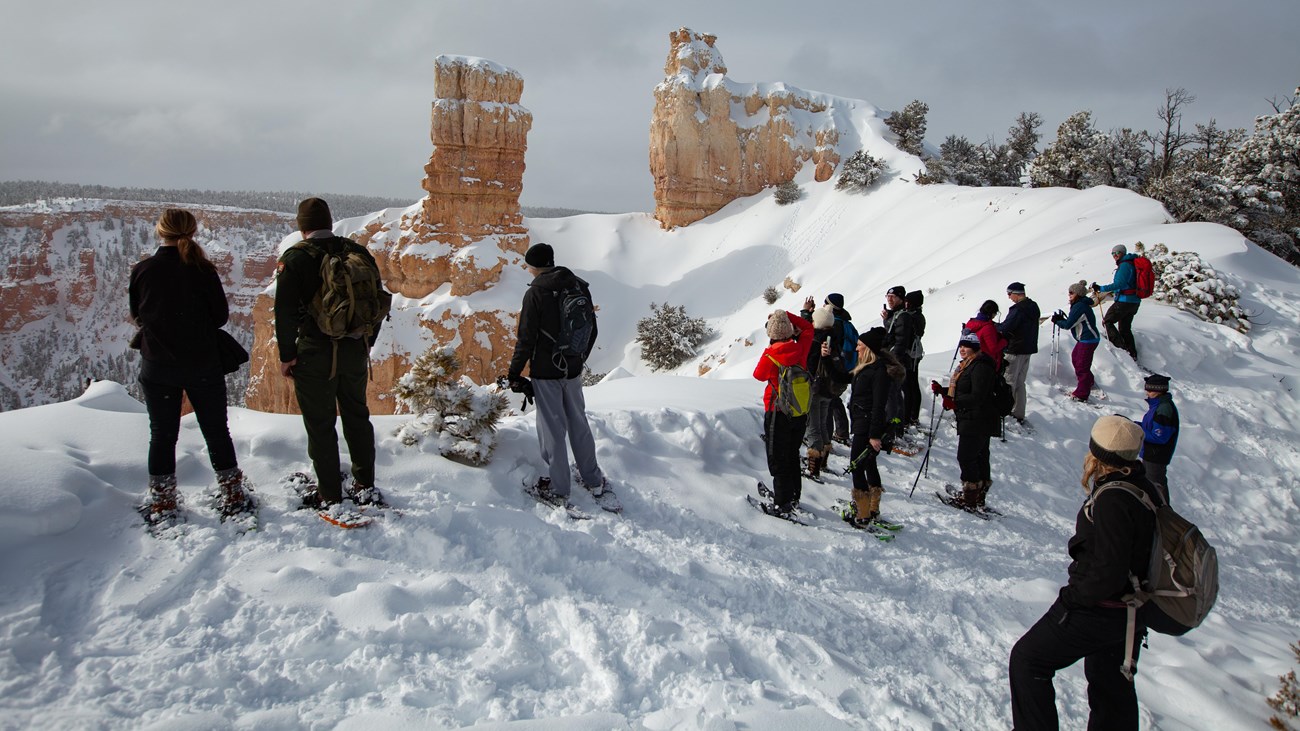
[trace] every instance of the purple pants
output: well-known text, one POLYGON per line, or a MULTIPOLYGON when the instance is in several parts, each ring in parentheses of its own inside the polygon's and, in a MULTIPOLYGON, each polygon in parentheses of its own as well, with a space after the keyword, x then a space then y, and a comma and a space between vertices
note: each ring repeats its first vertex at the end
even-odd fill
POLYGON ((1081 400, 1087 400, 1089 396, 1095 381, 1091 370, 1094 355, 1099 343, 1089 343, 1077 342, 1073 350, 1071 357, 1077 380, 1077 386, 1072 395, 1081 400))

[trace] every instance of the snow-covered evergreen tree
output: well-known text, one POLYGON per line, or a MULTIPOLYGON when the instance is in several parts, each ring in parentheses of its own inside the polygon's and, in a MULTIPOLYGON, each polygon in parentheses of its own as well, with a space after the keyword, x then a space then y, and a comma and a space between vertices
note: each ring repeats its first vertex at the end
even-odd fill
POLYGON ((779 205, 786 205, 797 201, 801 195, 801 191, 799 187, 793 180, 789 180, 777 185, 774 195, 775 202, 779 205))
POLYGON ((918 100, 914 100, 907 105, 902 110, 891 113, 884 121, 885 125, 898 137, 897 145, 900 149, 920 157, 927 127, 928 105, 918 100))
POLYGON ((674 306, 666 303, 661 306, 651 302, 651 315, 638 321, 635 341, 641 346, 641 358, 655 371, 675 369, 698 354, 698 348, 714 333, 703 318, 690 318, 686 313, 684 306, 674 306))
POLYGON ((1089 187, 1096 185, 1108 185, 1133 190, 1143 190, 1150 176, 1150 155, 1145 148, 1150 139, 1146 132, 1122 128, 1096 137, 1096 143, 1090 155, 1090 165, 1084 179, 1089 187))
POLYGON ((425 435, 433 435, 438 452, 444 456, 461 459, 472 464, 483 464, 489 461, 496 442, 496 426, 508 407, 506 397, 495 385, 479 386, 464 377, 454 381, 452 376, 462 368, 453 348, 434 344, 417 359, 410 371, 398 380, 393 392, 400 405, 418 417, 402 426, 395 433, 407 446, 420 443, 425 435))
POLYGON ((864 150, 858 150, 843 164, 835 186, 837 190, 860 190, 869 187, 879 179, 885 170, 885 163, 871 155, 864 150))
MULTIPOLYGON (((1221 174, 1237 197, 1238 209, 1235 227, 1261 246, 1294 264, 1300 265, 1300 108, 1293 97, 1285 108, 1279 107, 1276 114, 1257 117, 1254 131, 1242 145, 1225 156, 1221 174)), ((1296 88, 1296 97, 1300 97, 1300 88, 1296 88)))
POLYGON ((1030 178, 1035 187, 1057 186, 1082 189, 1093 185, 1091 175, 1094 168, 1094 154, 1100 138, 1104 136, 1095 129, 1090 111, 1084 110, 1074 114, 1059 126, 1055 142, 1047 147, 1030 165, 1030 178))

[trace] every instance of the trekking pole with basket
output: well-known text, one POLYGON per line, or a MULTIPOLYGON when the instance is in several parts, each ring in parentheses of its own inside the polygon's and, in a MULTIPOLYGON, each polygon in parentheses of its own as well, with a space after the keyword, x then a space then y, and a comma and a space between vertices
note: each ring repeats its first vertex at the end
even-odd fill
POLYGON ((935 408, 934 408, 938 398, 938 394, 932 394, 932 401, 930 429, 925 450, 925 454, 918 469, 917 475, 909 492, 909 499, 913 496, 923 471, 928 478, 928 466, 932 444, 939 424, 941 424, 943 415, 941 410, 936 417, 935 408))

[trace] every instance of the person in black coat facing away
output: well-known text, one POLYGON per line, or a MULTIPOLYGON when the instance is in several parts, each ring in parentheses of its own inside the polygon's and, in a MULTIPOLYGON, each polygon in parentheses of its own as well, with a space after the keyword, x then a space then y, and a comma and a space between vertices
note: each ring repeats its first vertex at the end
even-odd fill
POLYGON ((922 309, 925 295, 919 290, 907 292, 904 298, 904 311, 901 316, 907 319, 912 339, 901 361, 907 372, 903 381, 904 404, 904 426, 918 424, 921 405, 921 388, 919 384, 919 365, 924 355, 921 343, 926 327, 926 319, 922 309))
POLYGON ((857 347, 857 365, 849 372, 844 371, 842 360, 825 345, 822 354, 836 381, 852 383, 849 411, 852 436, 851 452, 853 489, 852 495, 855 511, 853 522, 864 527, 878 517, 883 487, 876 456, 883 450, 887 430, 886 407, 890 392, 904 378, 905 369, 884 347, 886 332, 883 327, 876 327, 859 336, 857 347))
POLYGON ((586 361, 593 349, 598 333, 594 316, 585 352, 567 357, 556 346, 555 339, 561 328, 560 294, 567 290, 579 290, 592 303, 589 284, 567 268, 555 264, 553 247, 539 242, 525 252, 525 267, 534 277, 523 297, 518 322, 518 337, 509 367, 508 380, 513 390, 526 393, 531 389, 536 401, 536 423, 541 456, 548 472, 531 486, 542 498, 570 500, 571 482, 568 447, 572 447, 580 484, 597 497, 603 495, 609 484, 598 463, 594 441, 587 417, 581 375, 586 361), (523 376, 524 367, 529 368, 529 379, 523 376))
POLYGON ((808 297, 805 302, 800 316, 813 323, 814 333, 805 368, 813 377, 813 393, 807 421, 805 440, 808 446, 806 454, 807 474, 814 479, 820 479, 820 474, 826 467, 831 450, 831 436, 833 425, 832 402, 838 402, 846 387, 833 380, 828 364, 822 365, 823 342, 827 351, 838 356, 842 347, 837 336, 840 330, 836 325, 832 306, 828 304, 817 308, 813 297, 808 297))
POLYGON ((217 332, 228 320, 229 309, 218 271, 195 240, 197 221, 190 212, 180 209, 166 209, 155 226, 162 243, 152 256, 132 266, 128 290, 131 319, 139 326, 138 342, 142 361, 139 379, 150 420, 148 500, 139 510, 151 527, 176 522, 179 506, 177 490, 175 448, 178 441, 183 395, 188 397, 207 447, 220 489, 220 511, 224 517, 252 510, 255 505, 239 468, 227 421, 227 397, 225 377, 218 355, 217 332))
POLYGON ((936 381, 932 381, 932 391, 942 396, 944 409, 954 411, 959 436, 957 453, 963 492, 952 502, 955 506, 971 511, 983 510, 988 490, 992 483, 989 446, 991 437, 1000 433, 1001 420, 994 409, 992 402, 993 379, 999 377, 993 359, 981 350, 979 336, 967 331, 961 337, 958 348, 960 361, 946 389, 936 381))
POLYGON ((1013 303, 1003 321, 997 325, 998 331, 1007 338, 1008 344, 1003 353, 1006 364, 1004 375, 1008 384, 1012 386, 1015 401, 1011 415, 1022 425, 1026 421, 1026 383, 1030 357, 1038 351, 1038 335, 1041 313, 1039 305, 1025 295, 1025 285, 1015 281, 1007 287, 1007 296, 1013 303))
MULTIPOLYGON (((1068 580, 1045 615, 1020 638, 1009 655, 1009 674, 1014 728, 1018 731, 1056 730, 1058 726, 1053 674, 1083 658, 1090 711, 1087 728, 1122 731, 1138 729, 1138 707, 1131 666, 1127 665, 1128 616, 1124 598, 1133 592, 1132 578, 1146 580, 1155 534, 1155 516, 1136 496, 1119 487, 1101 491, 1109 482, 1128 482, 1158 505, 1162 501, 1145 476, 1138 455, 1144 441, 1140 426, 1120 416, 1102 416, 1092 428, 1081 482, 1088 496, 1076 517, 1076 532, 1067 545, 1071 561, 1068 580)), ((1133 645, 1133 662, 1137 657, 1146 627, 1139 610, 1133 645)))

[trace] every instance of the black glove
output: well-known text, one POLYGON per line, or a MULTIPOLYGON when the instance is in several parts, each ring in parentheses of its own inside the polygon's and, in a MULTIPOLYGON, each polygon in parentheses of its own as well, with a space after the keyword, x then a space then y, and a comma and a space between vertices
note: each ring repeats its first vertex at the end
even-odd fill
POLYGON ((1092 282, 1091 285, 1091 289, 1095 292, 1100 291, 1100 286, 1097 282, 1092 282))

